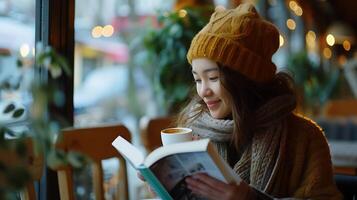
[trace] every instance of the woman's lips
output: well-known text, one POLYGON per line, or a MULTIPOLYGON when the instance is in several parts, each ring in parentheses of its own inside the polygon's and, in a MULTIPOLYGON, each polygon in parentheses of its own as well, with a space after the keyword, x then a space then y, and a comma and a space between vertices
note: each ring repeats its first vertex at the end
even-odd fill
POLYGON ((212 109, 217 106, 220 101, 218 100, 216 101, 207 101, 206 104, 209 109, 212 109))

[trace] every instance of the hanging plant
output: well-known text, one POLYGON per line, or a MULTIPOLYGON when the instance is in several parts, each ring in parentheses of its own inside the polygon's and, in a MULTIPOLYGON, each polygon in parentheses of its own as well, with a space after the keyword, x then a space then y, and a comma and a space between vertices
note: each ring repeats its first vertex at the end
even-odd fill
POLYGON ((136 44, 143 44, 143 49, 133 55, 137 56, 138 63, 153 81, 152 84, 155 89, 156 102, 161 102, 163 110, 172 113, 177 110, 179 106, 187 100, 193 82, 192 77, 191 68, 186 58, 186 55, 192 39, 197 32, 202 29, 204 25, 208 22, 210 14, 214 8, 210 6, 200 7, 187 8, 171 12, 160 13, 157 18, 158 27, 150 29, 139 37, 136 44))
MULTIPOLYGON (((75 168, 81 168, 89 160, 81 154, 73 152, 67 153, 54 147, 57 139, 57 135, 60 131, 60 123, 54 119, 49 118, 47 106, 52 104, 59 106, 64 105, 64 94, 55 82, 46 81, 39 78, 34 78, 30 84, 30 88, 32 99, 31 105, 27 110, 23 105, 19 105, 14 102, 9 102, 0 113, 6 115, 10 115, 14 122, 9 124, 0 124, 0 152, 4 154, 4 152, 14 152, 16 157, 21 162, 15 166, 8 166, 0 157, 0 199, 12 199, 12 194, 24 188, 26 183, 31 179, 30 173, 25 167, 27 151, 24 141, 25 137, 32 137, 35 149, 35 153, 44 157, 45 165, 51 168, 55 168, 61 165, 70 165, 75 168), (16 127, 16 121, 22 118, 26 118, 20 122, 26 121, 28 128, 26 131, 19 132, 12 129, 12 127, 16 127)), ((18 66, 22 68, 26 67, 25 73, 34 73, 41 71, 49 75, 52 79, 56 80, 63 74, 67 76, 71 76, 70 70, 64 57, 60 56, 52 47, 43 47, 40 43, 36 47, 36 52, 35 62, 29 67, 27 61, 22 60, 18 60, 18 66)), ((19 83, 15 84, 10 84, 6 81, 0 83, 0 88, 5 88, 9 90, 16 90, 23 80, 19 78, 19 83), (17 85, 12 88, 11 85, 17 85)))
POLYGON ((293 74, 294 79, 303 99, 302 103, 304 108, 318 109, 327 102, 331 95, 338 82, 340 71, 336 68, 325 68, 312 62, 305 51, 304 51, 291 55, 288 59, 288 68, 293 74))

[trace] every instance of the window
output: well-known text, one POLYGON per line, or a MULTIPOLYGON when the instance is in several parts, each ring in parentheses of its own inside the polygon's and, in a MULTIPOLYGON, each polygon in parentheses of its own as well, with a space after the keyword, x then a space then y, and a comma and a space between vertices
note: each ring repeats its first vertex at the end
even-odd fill
MULTIPOLYGON (((29 83, 33 78, 33 73, 31 73, 34 60, 35 28, 35 6, 36 0, 0 0, 0 83, 0 123, 7 124, 11 128, 20 132, 27 128, 23 125, 27 117, 27 113, 23 111, 19 118, 14 118, 15 112, 28 108, 31 103, 30 87, 29 83), (18 67, 18 60, 24 65, 22 67, 18 67)), ((8 135, 11 137, 15 135, 8 135)))
POLYGON ((146 22, 153 18, 157 9, 170 9, 172 5, 172 1, 157 0, 148 2, 143 0, 130 1, 122 0, 105 1, 93 0, 89 1, 79 0, 76 1, 75 32, 75 68, 74 93, 75 125, 80 126, 114 122, 124 122, 134 130, 136 126, 136 122, 141 115, 145 114, 146 110, 142 110, 139 112, 130 106, 137 100, 140 105, 150 105, 150 91, 147 78, 142 70, 131 61, 130 46, 135 38, 147 26, 146 22), (87 4, 84 8, 83 4, 87 4))
MULTIPOLYGON (((108 1, 92 0, 77 0, 75 7, 75 46, 74 69, 74 93, 73 97, 74 109, 74 125, 78 127, 81 126, 92 126, 97 124, 112 123, 123 123, 135 134, 133 139, 137 139, 136 135, 140 117, 147 113, 152 111, 150 105, 152 102, 152 90, 145 72, 131 60, 133 56, 130 49, 138 36, 151 26, 157 10, 170 10, 174 1, 160 0, 149 1, 143 0, 112 0, 108 1)), ((91 179, 83 173, 77 175, 76 181, 78 184, 76 191, 78 198, 91 198, 91 179)), ((105 181, 109 182, 114 173, 118 167, 116 160, 109 160, 103 163, 104 167, 105 181)), ((109 189, 106 195, 111 195, 109 189)))

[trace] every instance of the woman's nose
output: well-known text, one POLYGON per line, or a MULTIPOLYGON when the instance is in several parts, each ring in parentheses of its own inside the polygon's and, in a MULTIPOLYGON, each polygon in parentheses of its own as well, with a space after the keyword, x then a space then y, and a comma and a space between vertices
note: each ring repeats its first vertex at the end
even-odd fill
POLYGON ((208 84, 203 82, 201 86, 200 92, 201 94, 200 96, 204 97, 212 95, 212 91, 208 84))

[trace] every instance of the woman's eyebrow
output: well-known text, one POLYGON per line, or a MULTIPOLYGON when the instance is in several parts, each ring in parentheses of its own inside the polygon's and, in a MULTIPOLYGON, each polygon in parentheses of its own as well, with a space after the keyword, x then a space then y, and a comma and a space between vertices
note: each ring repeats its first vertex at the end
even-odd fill
POLYGON ((218 71, 218 68, 214 67, 214 68, 205 69, 203 72, 205 73, 213 71, 218 71))
MULTIPOLYGON (((213 71, 218 71, 218 68, 207 68, 209 69, 205 69, 203 72, 203 73, 207 73, 213 71)), ((193 70, 192 71, 192 74, 196 74, 198 73, 193 70)))

